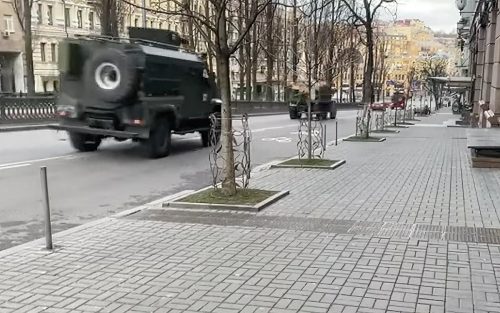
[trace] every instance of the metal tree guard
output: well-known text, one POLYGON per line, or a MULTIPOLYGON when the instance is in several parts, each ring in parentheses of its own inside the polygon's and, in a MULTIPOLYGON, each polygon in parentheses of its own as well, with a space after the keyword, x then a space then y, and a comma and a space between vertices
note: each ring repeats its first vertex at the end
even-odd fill
MULTIPOLYGON (((241 129, 232 129, 231 136, 233 143, 234 166, 236 171, 236 181, 237 187, 245 189, 248 187, 251 176, 251 156, 250 152, 251 140, 251 133, 248 122, 248 115, 244 114, 241 119, 241 129)), ((222 143, 220 139, 221 135, 220 124, 221 124, 220 119, 222 119, 213 113, 210 117, 211 128, 210 131, 210 144, 212 147, 209 156, 210 167, 212 176, 212 184, 214 189, 218 189, 223 179, 223 172, 225 161, 225 156, 222 152, 222 143)))
POLYGON ((323 124, 321 120, 309 117, 306 119, 300 118, 300 122, 298 132, 298 141, 297 145, 298 153, 298 158, 303 159, 307 157, 309 159, 324 159, 324 153, 326 150, 326 125, 323 124))

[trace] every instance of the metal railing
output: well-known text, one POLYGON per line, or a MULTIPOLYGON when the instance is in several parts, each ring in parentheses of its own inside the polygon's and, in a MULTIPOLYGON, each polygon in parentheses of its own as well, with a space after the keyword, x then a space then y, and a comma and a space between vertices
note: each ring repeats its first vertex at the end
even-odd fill
POLYGON ((0 96, 0 124, 13 124, 24 123, 43 122, 54 121, 56 118, 56 96, 34 96, 30 97, 20 96, 10 96, 0 96))
MULTIPOLYGON (((56 120, 56 96, 49 94, 42 94, 29 97, 23 94, 0 94, 0 124, 13 124, 26 123, 49 122, 56 120)), ((253 113, 288 113, 288 103, 280 101, 247 101, 239 100, 232 102, 232 110, 234 114, 253 113)), ((352 108, 356 108, 358 104, 350 103, 337 104, 338 109, 352 108)))

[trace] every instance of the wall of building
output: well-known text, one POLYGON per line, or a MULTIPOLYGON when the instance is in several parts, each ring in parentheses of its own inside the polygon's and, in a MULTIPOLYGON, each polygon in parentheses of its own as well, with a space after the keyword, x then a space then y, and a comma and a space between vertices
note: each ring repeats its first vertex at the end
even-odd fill
POLYGON ((23 54, 24 48, 23 31, 12 2, 9 0, 2 0, 0 3, 0 92, 25 92, 25 87, 23 54))

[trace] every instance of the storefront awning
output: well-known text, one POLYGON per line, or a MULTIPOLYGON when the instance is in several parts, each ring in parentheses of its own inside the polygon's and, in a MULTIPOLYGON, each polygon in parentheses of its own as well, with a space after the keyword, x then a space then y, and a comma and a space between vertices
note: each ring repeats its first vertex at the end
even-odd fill
POLYGON ((472 77, 431 77, 430 79, 440 82, 447 85, 449 87, 471 87, 473 81, 472 77))

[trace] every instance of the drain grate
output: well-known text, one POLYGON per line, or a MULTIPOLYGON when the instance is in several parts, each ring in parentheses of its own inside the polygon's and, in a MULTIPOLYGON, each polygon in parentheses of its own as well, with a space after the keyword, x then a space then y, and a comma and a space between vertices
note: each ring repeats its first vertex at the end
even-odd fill
POLYGON ((381 237, 409 239, 430 240, 439 240, 495 244, 500 244, 500 228, 485 228, 415 224, 405 224, 382 222, 375 222, 295 217, 270 216, 242 213, 235 214, 230 212, 212 211, 201 211, 166 209, 149 209, 127 216, 121 217, 128 219, 149 220, 178 223, 187 223, 226 226, 237 226, 282 229, 304 231, 308 231, 381 237))

